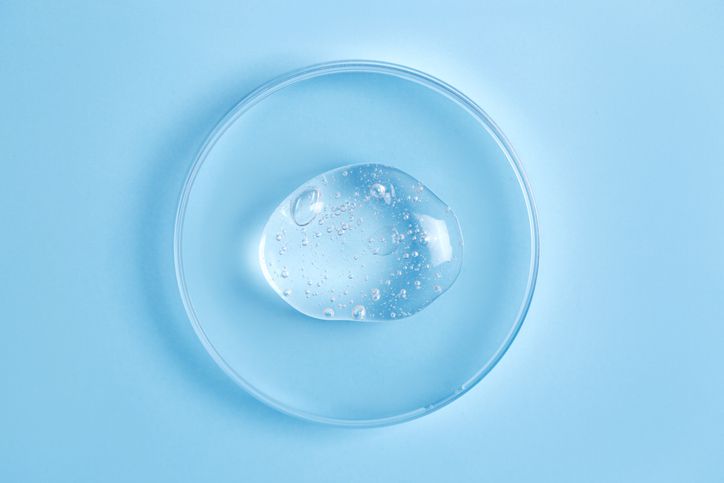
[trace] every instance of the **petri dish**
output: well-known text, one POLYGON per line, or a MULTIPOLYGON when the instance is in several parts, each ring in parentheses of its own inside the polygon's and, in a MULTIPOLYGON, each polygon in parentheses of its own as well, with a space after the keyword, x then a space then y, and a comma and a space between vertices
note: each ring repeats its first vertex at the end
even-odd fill
POLYGON ((531 192, 520 164, 509 142, 485 112, 455 88, 429 75, 407 67, 375 61, 339 61, 307 67, 272 80, 247 95, 215 126, 191 167, 179 201, 174 237, 177 282, 188 317, 204 348, 226 374, 257 399, 286 414, 322 423, 351 426, 376 426, 403 422, 429 413, 461 397, 493 368, 513 341, 527 313, 536 281, 539 247, 537 221, 531 192), (259 241, 268 218, 287 195, 311 178, 340 166, 377 162, 403 170, 425 184, 455 211, 464 237, 464 259, 459 276, 451 288, 422 311, 405 319, 372 323, 311 318, 292 309, 269 287, 259 266, 259 241))

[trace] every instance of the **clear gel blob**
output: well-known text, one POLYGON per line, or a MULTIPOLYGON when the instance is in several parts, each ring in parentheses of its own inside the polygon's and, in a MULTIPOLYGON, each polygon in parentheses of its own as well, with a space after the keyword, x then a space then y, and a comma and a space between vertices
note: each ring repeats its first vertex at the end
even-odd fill
POLYGON ((452 286, 461 269, 463 249, 462 235, 458 221, 451 209, 422 183, 401 170, 378 164, 360 164, 328 171, 304 183, 283 201, 268 220, 259 247, 260 265, 269 284, 286 302, 305 315, 321 319, 364 321, 381 321, 404 318, 422 310, 452 286))

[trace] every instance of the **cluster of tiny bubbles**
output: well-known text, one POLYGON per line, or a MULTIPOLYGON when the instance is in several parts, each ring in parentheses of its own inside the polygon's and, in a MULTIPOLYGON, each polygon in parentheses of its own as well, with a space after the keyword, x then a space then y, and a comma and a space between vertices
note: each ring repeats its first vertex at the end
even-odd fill
POLYGON ((462 234, 457 218, 448 206, 420 181, 399 169, 378 164, 359 164, 327 171, 306 182, 296 189, 276 208, 267 221, 259 246, 259 262, 267 282, 286 302, 305 315, 325 320, 384 321, 408 317, 424 309, 452 286, 461 270, 463 250, 462 234))

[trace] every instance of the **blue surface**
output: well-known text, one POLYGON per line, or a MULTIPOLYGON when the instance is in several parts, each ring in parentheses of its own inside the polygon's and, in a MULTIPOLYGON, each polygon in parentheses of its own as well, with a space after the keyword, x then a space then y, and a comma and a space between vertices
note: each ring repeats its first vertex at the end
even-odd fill
POLYGON ((369 2, 353 7, 321 2, 303 4, 208 2, 182 6, 161 1, 122 6, 72 2, 2 2, 0 8, 0 146, 3 174, 0 183, 0 284, 4 312, 0 359, 0 481, 721 481, 724 477, 724 318, 723 191, 724 163, 724 6, 719 2, 572 5, 568 2, 467 5, 369 2), (485 380, 459 401, 427 417, 394 427, 363 430, 338 429, 297 421, 268 409, 236 389, 204 352, 185 317, 175 285, 171 248, 174 208, 188 166, 208 131, 232 104, 263 80, 306 64, 353 57, 386 60, 422 69, 455 85, 485 108, 517 147, 536 195, 541 225, 541 270, 531 312, 511 350, 485 380))

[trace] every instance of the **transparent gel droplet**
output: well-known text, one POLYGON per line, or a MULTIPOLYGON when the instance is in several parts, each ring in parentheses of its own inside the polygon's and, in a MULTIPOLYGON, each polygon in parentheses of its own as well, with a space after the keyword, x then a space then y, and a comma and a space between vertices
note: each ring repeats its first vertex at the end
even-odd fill
POLYGON ((408 317, 425 308, 452 286, 461 269, 463 250, 461 229, 453 211, 420 181, 399 169, 377 164, 359 164, 325 172, 303 184, 283 201, 268 220, 259 247, 260 265, 269 284, 286 302, 305 315, 321 319, 364 321, 384 321, 408 317))

